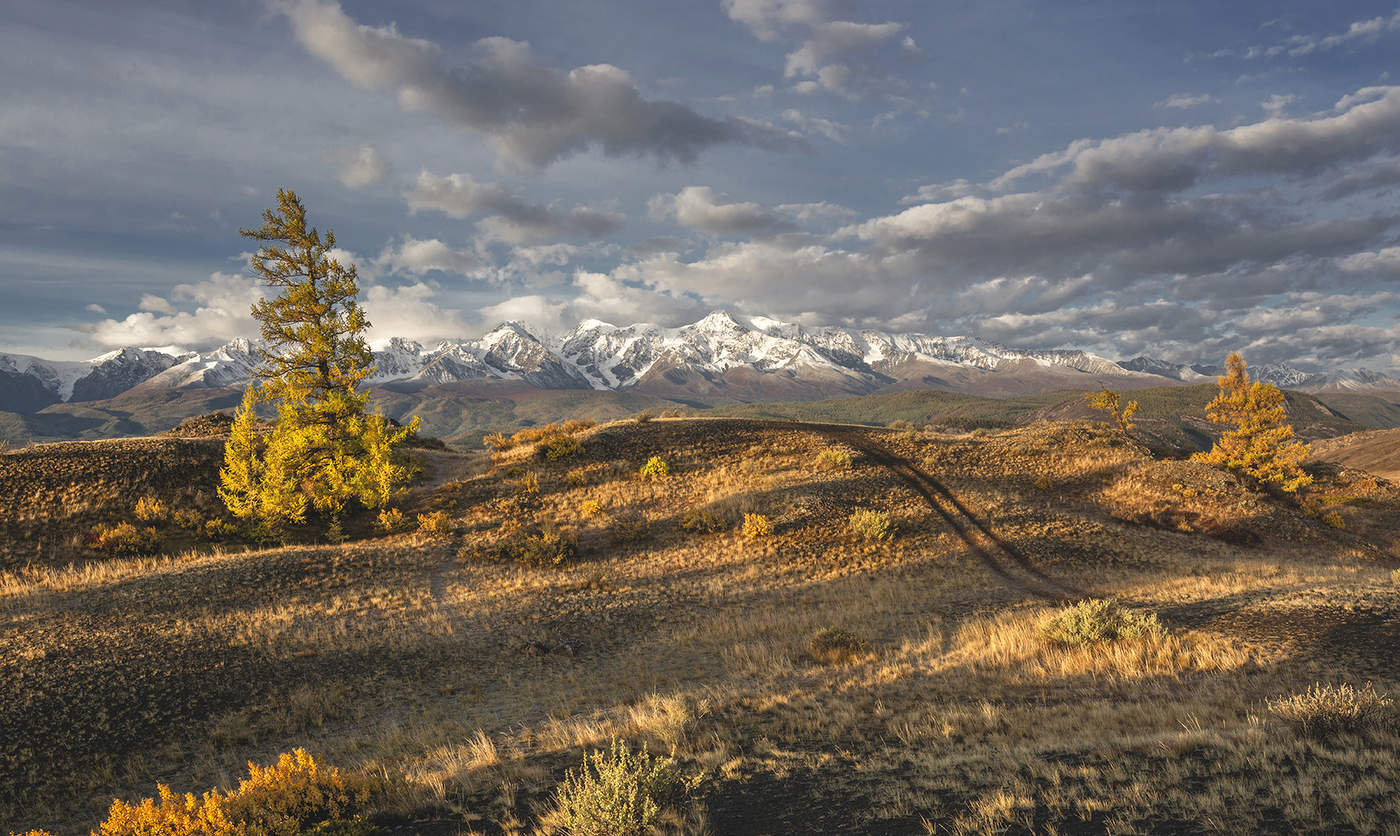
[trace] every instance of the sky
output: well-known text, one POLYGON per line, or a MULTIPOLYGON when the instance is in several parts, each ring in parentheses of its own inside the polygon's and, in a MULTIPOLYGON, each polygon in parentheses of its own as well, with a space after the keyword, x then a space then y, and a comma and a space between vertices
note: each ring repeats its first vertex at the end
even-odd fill
POLYGON ((0 47, 0 349, 74 360, 126 345, 207 349, 256 331, 247 309, 260 293, 239 228, 256 226, 280 186, 297 191, 319 229, 334 228, 342 257, 357 264, 373 340, 469 337, 511 319, 544 334, 561 333, 583 319, 682 325, 717 309, 796 322, 979 337, 1022 348, 1080 348, 1104 355, 1218 363, 1227 352, 1312 370, 1357 366, 1400 372, 1400 7, 1378 3, 1254 2, 827 0, 226 0, 8 0, 0 47))

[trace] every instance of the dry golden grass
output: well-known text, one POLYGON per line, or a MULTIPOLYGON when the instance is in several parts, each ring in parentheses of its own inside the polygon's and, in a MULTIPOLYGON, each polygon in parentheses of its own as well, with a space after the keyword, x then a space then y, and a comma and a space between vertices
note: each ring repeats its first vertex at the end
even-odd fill
MULTIPOLYGON (((698 785, 674 827, 682 832, 1140 832, 1158 830, 1385 831, 1400 815, 1390 779, 1400 768, 1400 740, 1388 726, 1336 741, 1301 735, 1266 706, 1322 680, 1396 691, 1397 608, 1389 533, 1400 509, 1388 495, 1345 507, 1350 528, 1340 532, 1285 501, 1232 494, 1211 470, 1153 459, 1121 435, 1078 424, 1040 424, 1006 432, 951 435, 829 429, 784 423, 653 420, 579 430, 580 452, 565 462, 511 448, 487 471, 438 453, 434 478, 406 508, 446 514, 447 534, 396 533, 353 543, 116 560, 67 568, 33 567, 0 575, 0 820, 67 833, 87 832, 115 797, 140 798, 162 780, 180 791, 229 786, 244 764, 301 746, 335 764, 402 779, 404 801, 468 831, 524 834, 542 827, 563 774, 614 739, 671 756, 698 785), (1033 595, 1010 551, 991 551, 1006 578, 898 476, 864 453, 844 467, 814 472, 812 463, 833 444, 873 444, 924 469, 1033 570, 1160 617, 1164 631, 1143 638, 1069 647, 1047 642, 1039 627, 1064 604, 1033 595), (577 561, 540 568, 491 557, 498 542, 539 529, 577 541, 577 561), (858 540, 847 529, 852 509, 886 509, 901 525, 896 540, 858 540), (815 636, 853 637, 838 660, 813 653, 815 636), (767 517, 773 532, 752 540, 739 530, 746 514, 767 517), (667 479, 637 478, 651 455, 668 461, 667 479), (628 515, 646 524, 629 532, 614 524, 628 515), (1245 520, 1238 529, 1203 522, 1245 520)), ((989 542, 958 515, 973 543, 989 542)))

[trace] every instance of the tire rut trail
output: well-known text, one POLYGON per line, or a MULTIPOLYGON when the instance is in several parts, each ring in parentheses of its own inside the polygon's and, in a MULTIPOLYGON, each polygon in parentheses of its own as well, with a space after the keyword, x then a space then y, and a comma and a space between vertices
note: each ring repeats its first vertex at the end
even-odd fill
POLYGON ((854 430, 833 428, 817 430, 829 439, 843 443, 861 452, 892 473, 923 498, 924 502, 950 527, 986 568, 1014 589, 1048 600, 1061 601, 1088 597, 1086 592, 1049 576, 1034 566, 1022 552, 1000 538, 942 483, 910 462, 895 455, 854 430))

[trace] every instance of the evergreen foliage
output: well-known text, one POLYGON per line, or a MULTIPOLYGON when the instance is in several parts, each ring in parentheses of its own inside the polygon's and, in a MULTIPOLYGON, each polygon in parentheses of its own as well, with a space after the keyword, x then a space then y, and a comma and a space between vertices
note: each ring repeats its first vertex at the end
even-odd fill
POLYGON ((295 193, 279 189, 277 210, 264 210, 262 227, 241 234, 264 243, 250 259, 251 268, 275 294, 256 302, 252 309, 265 345, 258 349, 261 363, 236 414, 226 449, 219 494, 232 514, 269 536, 281 535, 289 525, 304 523, 312 510, 336 532, 351 501, 372 509, 384 507, 399 494, 410 473, 407 461, 394 449, 418 428, 418 418, 405 427, 392 427, 382 415, 366 415, 368 396, 359 386, 373 373, 372 356, 362 334, 370 326, 359 303, 356 267, 342 265, 334 255, 335 234, 306 227, 306 210, 295 193), (258 402, 276 404, 278 418, 270 434, 260 433, 254 410, 258 402))
POLYGON ((1312 483, 1312 477, 1301 470, 1301 463, 1309 453, 1308 445, 1294 440, 1294 430, 1287 420, 1284 394, 1274 385, 1250 380, 1244 360, 1235 352, 1227 358, 1225 375, 1218 378, 1219 393, 1206 407, 1206 415, 1212 422, 1236 427, 1224 434, 1209 452, 1196 455, 1197 460, 1231 469, 1264 485, 1272 486, 1286 493, 1292 493, 1312 483))

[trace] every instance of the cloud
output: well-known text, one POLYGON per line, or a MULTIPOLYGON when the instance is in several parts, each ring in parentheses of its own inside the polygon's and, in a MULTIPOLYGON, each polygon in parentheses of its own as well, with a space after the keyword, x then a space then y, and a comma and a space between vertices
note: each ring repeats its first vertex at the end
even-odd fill
POLYGON ((367 336, 370 341, 380 344, 394 337, 403 337, 423 342, 462 336, 470 332, 472 325, 459 311, 434 302, 438 289, 429 283, 420 281, 400 286, 376 285, 369 287, 365 294, 364 309, 371 326, 367 336))
POLYGON ((1400 86, 1367 87, 1340 99, 1329 115, 1272 119, 1223 130, 1211 126, 1151 129, 1102 140, 1081 139, 1056 152, 1043 155, 992 180, 990 187, 1004 190, 1023 178, 1068 170, 1061 181, 1065 186, 1111 188, 1142 192, 1175 192, 1187 189, 1204 179, 1253 175, 1314 176, 1343 164, 1400 150, 1400 86))
POLYGON ((563 238, 596 239, 617 232, 626 220, 620 213, 581 207, 566 210, 531 203, 498 184, 477 182, 468 174, 455 174, 439 177, 423 169, 412 187, 404 196, 412 212, 438 211, 457 219, 485 216, 477 225, 488 237, 514 244, 542 242, 563 238))
POLYGON ((723 0, 722 6, 730 18, 748 27, 757 38, 766 41, 775 41, 790 27, 816 25, 832 19, 838 12, 839 4, 836 0, 723 0))
POLYGON ((1267 46, 1260 45, 1251 47, 1244 53, 1244 57, 1249 59, 1277 57, 1281 55, 1299 57, 1332 50, 1362 42, 1369 43, 1376 41, 1382 34, 1400 32, 1400 10, 1388 17, 1382 16, 1352 22, 1345 30, 1324 36, 1305 34, 1293 35, 1278 43, 1267 46))
POLYGON ((503 163, 513 167, 538 168, 594 147, 607 156, 650 156, 662 162, 693 162, 703 150, 721 144, 745 145, 770 150, 787 150, 796 146, 789 136, 739 119, 706 117, 677 102, 645 99, 627 71, 604 63, 566 70, 551 67, 536 56, 529 44, 501 37, 484 38, 473 44, 473 57, 465 67, 449 68, 438 44, 402 35, 393 24, 377 27, 358 24, 334 0, 276 0, 273 7, 287 17, 298 40, 309 53, 327 63, 346 80, 363 89, 393 91, 401 110, 428 113, 484 137, 503 163))
POLYGON ((256 335, 257 327, 250 311, 252 304, 263 296, 259 282, 242 275, 216 272, 203 282, 173 286, 168 299, 146 294, 142 299, 141 310, 122 319, 108 318, 93 326, 90 335, 95 342, 108 347, 145 346, 175 346, 192 350, 209 349, 235 338, 256 335))
POLYGON ((343 147, 330 150, 324 156, 325 161, 337 170, 337 177, 343 185, 349 188, 359 188, 379 184, 385 180, 389 171, 387 163, 373 144, 367 143, 356 147, 343 147))
POLYGON ((473 251, 454 249, 438 239, 416 239, 407 234, 398 244, 389 243, 375 260, 376 267, 385 271, 416 276, 421 276, 430 271, 438 271, 468 276, 483 266, 483 260, 473 251))
POLYGON ((84 310, 101 315, 106 315, 108 312, 103 306, 95 303, 92 303, 85 306, 84 310))
POLYGON ((845 125, 825 118, 809 116, 796 109, 790 108, 782 112, 782 118, 787 121, 810 133, 817 133, 839 144, 847 144, 849 136, 849 128, 845 125))
POLYGON ((784 73, 786 77, 817 75, 837 57, 881 45, 896 37, 907 28, 907 24, 895 22, 872 24, 843 21, 835 21, 815 24, 810 27, 808 39, 796 50, 786 57, 784 73))
POLYGON ((683 226, 718 237, 759 237, 797 230, 794 224, 783 219, 775 212, 753 202, 730 202, 707 186, 690 186, 673 195, 662 194, 652 197, 648 202, 648 213, 655 219, 673 219, 683 226))
POLYGON ((1208 104, 1217 104, 1221 101, 1212 95, 1206 94, 1194 95, 1186 93, 1177 93, 1170 96, 1153 104, 1153 108, 1164 109, 1187 109, 1208 104))
POLYGON ((1271 119, 1278 119, 1283 117, 1288 106, 1299 99, 1298 95, 1290 94, 1271 94, 1269 98, 1261 102, 1260 106, 1271 119))

